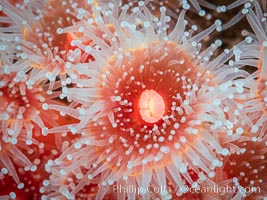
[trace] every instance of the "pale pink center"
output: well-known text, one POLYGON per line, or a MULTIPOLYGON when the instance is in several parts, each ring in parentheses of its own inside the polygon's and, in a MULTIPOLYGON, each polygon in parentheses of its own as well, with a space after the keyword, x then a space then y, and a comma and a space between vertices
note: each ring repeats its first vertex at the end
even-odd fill
POLYGON ((165 103, 163 99, 160 95, 159 93, 158 93, 154 90, 147 90, 143 91, 140 97, 139 104, 139 110, 141 117, 145 122, 150 123, 154 123, 158 121, 163 117, 165 110, 165 103))

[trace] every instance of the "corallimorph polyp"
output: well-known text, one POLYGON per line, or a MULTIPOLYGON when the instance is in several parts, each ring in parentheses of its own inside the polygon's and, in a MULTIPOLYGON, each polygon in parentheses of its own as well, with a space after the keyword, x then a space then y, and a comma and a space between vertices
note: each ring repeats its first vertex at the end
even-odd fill
POLYGON ((216 177, 213 179, 207 179, 202 183, 201 187, 206 188, 216 188, 218 189, 211 190, 202 194, 203 199, 246 199, 250 200, 255 199, 264 199, 267 190, 266 183, 266 138, 259 138, 255 140, 250 140, 244 137, 242 142, 236 142, 235 145, 236 150, 224 159, 225 166, 216 169, 216 177))
MULTIPOLYGON (((82 35, 80 31, 70 34, 64 33, 63 28, 70 26, 82 19, 85 15, 87 17, 91 16, 91 6, 94 2, 88 3, 84 1, 75 2, 71 1, 57 1, 50 0, 37 4, 41 7, 33 9, 32 6, 34 4, 27 2, 22 8, 14 6, 8 1, 1 1, 1 9, 6 16, 5 18, 0 19, 0 21, 7 22, 13 25, 0 29, 1 33, 0 45, 3 52, 7 53, 9 59, 21 58, 18 62, 14 62, 8 67, 4 67, 1 71, 10 72, 14 72, 22 70, 26 71, 31 70, 35 73, 47 78, 52 84, 59 75, 64 84, 66 78, 66 74, 70 75, 74 73, 69 67, 72 63, 76 63, 88 61, 89 57, 82 57, 80 49, 76 49, 74 41, 78 34, 82 35), (75 11, 76 15, 73 14, 75 11)), ((34 79, 38 77, 30 77, 34 79)))
POLYGON ((57 114, 50 110, 47 112, 42 112, 43 110, 47 110, 48 105, 53 106, 51 105, 57 106, 57 102, 52 100, 57 94, 53 93, 49 88, 49 86, 42 81, 35 83, 27 81, 28 76, 21 70, 18 74, 13 73, 9 75, 5 75, 0 77, 0 98, 1 102, 0 109, 1 128, 2 134, 2 139, 13 144, 16 144, 18 135, 25 129, 25 140, 28 145, 30 145, 33 143, 32 139, 33 131, 35 135, 39 135, 47 129, 47 127, 52 127, 56 126, 57 114))
MULTIPOLYGON (((91 21, 91 25, 87 23, 80 25, 96 44, 96 48, 80 45, 83 50, 94 56, 95 60, 89 63, 76 65, 84 70, 83 78, 72 79, 76 83, 80 83, 74 88, 65 88, 64 92, 68 100, 79 103, 76 110, 70 108, 69 113, 79 112, 80 123, 68 127, 72 133, 82 135, 59 158, 49 165, 49 170, 52 174, 47 185, 47 198, 63 196, 74 200, 76 194, 87 185, 93 183, 98 183, 99 189, 96 195, 96 199, 103 199, 106 194, 110 194, 115 186, 148 188, 150 184, 160 187, 169 184, 175 187, 183 188, 183 186, 197 187, 207 176, 211 178, 215 176, 215 168, 223 165, 219 158, 228 155, 229 149, 223 148, 218 139, 218 134, 226 140, 238 139, 240 133, 234 137, 227 135, 227 131, 231 131, 239 116, 232 111, 238 109, 234 101, 234 96, 243 92, 243 88, 235 78, 246 76, 246 72, 240 70, 241 66, 232 66, 223 64, 233 56, 233 51, 226 51, 215 59, 211 60, 214 51, 222 42, 218 40, 205 51, 201 51, 201 40, 209 35, 215 29, 220 30, 221 21, 216 21, 214 25, 194 36, 193 31, 198 28, 194 24, 190 30, 185 30, 187 22, 184 18, 185 11, 181 12, 175 28, 168 33, 165 13, 166 7, 160 7, 161 18, 154 21, 150 14, 141 5, 139 9, 140 13, 136 15, 139 22, 139 29, 136 24, 125 20, 121 17, 115 18, 114 13, 106 11, 102 18, 96 17, 96 21, 91 21), (93 27, 98 27, 97 31, 103 32, 102 37, 91 37, 96 29, 93 27), (112 34, 105 24, 112 24, 114 28, 112 34), (69 180, 70 185, 62 184, 63 180, 69 180), (72 176, 68 178, 68 174, 76 174, 76 177, 72 176)), ((148 191, 130 192, 113 191, 115 198, 122 199, 126 198, 133 199, 140 197, 147 199, 153 196, 168 198, 172 196, 181 196, 185 191, 181 189, 174 193, 167 190, 152 194, 148 191)), ((66 126, 49 129, 47 133, 59 132, 64 130, 66 126)))
POLYGON ((257 81, 256 82, 253 89, 251 89, 253 96, 252 98, 248 100, 245 104, 247 108, 248 114, 250 118, 254 125, 252 130, 255 134, 262 126, 261 132, 260 133, 261 137, 266 134, 267 116, 267 80, 266 76, 267 72, 267 63, 266 59, 267 53, 267 23, 266 12, 266 2, 261 5, 257 2, 254 2, 255 10, 250 9, 247 13, 247 19, 251 26, 254 32, 255 33, 249 36, 251 43, 243 48, 243 54, 244 59, 252 57, 257 57, 257 65, 258 69, 256 72, 257 81))
POLYGON ((259 141, 245 141, 241 144, 237 145, 242 148, 240 153, 235 155, 231 155, 225 163, 224 170, 226 175, 238 189, 236 196, 246 197, 246 199, 262 199, 267 196, 265 196, 267 190, 266 181, 267 181, 266 174, 266 152, 267 154, 266 147, 266 137, 263 139, 259 139, 259 141))
MULTIPOLYGON (((23 151, 27 150, 30 145, 37 144, 36 137, 41 135, 49 127, 53 127, 57 125, 56 120, 58 117, 54 111, 50 110, 47 112, 43 112, 47 104, 55 106, 56 101, 50 100, 55 96, 47 94, 48 85, 41 81, 34 84, 27 81, 28 76, 22 71, 17 74, 13 73, 0 76, 0 121, 0 157, 1 179, 6 175, 12 176, 16 184, 20 184, 20 179, 13 164, 17 162, 18 166, 30 167, 33 165, 23 151)), ((53 92, 48 90, 48 93, 53 92)))

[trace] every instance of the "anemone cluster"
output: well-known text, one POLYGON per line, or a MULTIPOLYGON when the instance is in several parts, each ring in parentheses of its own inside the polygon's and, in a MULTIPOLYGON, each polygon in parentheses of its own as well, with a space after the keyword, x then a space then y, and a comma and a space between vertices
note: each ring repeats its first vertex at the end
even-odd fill
POLYGON ((237 0, 221 5, 217 1, 193 0, 55 0, 0 0, 0 199, 40 199, 45 200, 82 199, 125 199, 129 200, 140 199, 203 199, 207 200, 250 199, 262 200, 267 198, 267 0, 237 0))

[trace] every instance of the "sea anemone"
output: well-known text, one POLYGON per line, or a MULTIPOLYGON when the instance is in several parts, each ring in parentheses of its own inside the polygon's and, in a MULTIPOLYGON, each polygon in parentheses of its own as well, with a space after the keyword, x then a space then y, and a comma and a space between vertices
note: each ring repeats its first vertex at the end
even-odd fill
MULTIPOLYGON (((196 188, 204 176, 215 177, 215 168, 224 164, 218 159, 229 154, 229 149, 223 148, 218 138, 218 134, 223 135, 227 142, 228 133, 239 118, 239 114, 233 111, 238 108, 234 100, 234 94, 241 94, 244 90, 237 78, 249 76, 246 72, 240 69, 241 65, 234 66, 225 64, 234 54, 234 50, 227 50, 215 59, 211 58, 217 47, 221 45, 221 41, 217 40, 205 50, 201 51, 201 45, 200 41, 216 29, 221 31, 221 24, 218 19, 213 25, 199 34, 192 34, 198 28, 194 24, 190 30, 185 30, 187 21, 183 19, 186 11, 182 11, 173 30, 167 30, 166 13, 166 7, 160 7, 160 19, 153 17, 142 2, 132 10, 138 18, 138 27, 135 22, 131 23, 125 12, 119 16, 113 11, 119 9, 113 6, 113 10, 96 11, 91 23, 84 23, 77 25, 84 28, 84 35, 82 39, 88 38, 92 39, 96 46, 78 45, 82 50, 89 53, 96 59, 92 62, 75 65, 81 69, 82 78, 72 79, 78 85, 64 89, 65 94, 69 100, 77 103, 78 107, 69 109, 69 113, 79 112, 80 123, 68 127, 72 133, 81 135, 62 155, 49 165, 50 178, 44 198, 61 197, 73 199, 78 192, 87 185, 98 181, 99 188, 95 198, 103 199, 115 186, 148 188, 151 184, 157 186, 166 186, 168 181, 172 185, 181 186, 188 185, 196 188), (69 177, 69 185, 61 183, 69 177), (100 38, 97 33, 100 29, 103 33, 100 38), (112 32, 108 25, 112 25, 112 32)), ((145 190, 138 193, 132 193, 113 191, 117 199, 133 199, 137 197, 148 198, 152 195, 159 196, 163 198, 171 198, 169 191, 162 191, 157 194, 151 194, 145 190)), ((49 129, 46 133, 52 133, 64 131, 66 126, 49 129)), ((176 195, 182 195, 183 191, 177 191, 176 195)), ((128 8, 121 6, 122 10, 128 8)))
MULTIPOLYGON (((75 49, 75 39, 77 34, 82 34, 78 30, 77 33, 67 34, 63 32, 63 28, 70 26, 82 19, 86 16, 87 18, 92 15, 90 9, 94 1, 84 1, 74 2, 69 0, 67 1, 53 1, 48 0, 39 5, 41 8, 33 10, 30 2, 24 5, 23 9, 17 8, 7 1, 1 1, 2 12, 7 16, 2 18, 2 22, 9 22, 11 25, 1 29, 1 38, 0 42, 1 46, 1 51, 6 54, 5 56, 14 62, 2 69, 0 69, 1 73, 6 72, 15 72, 23 70, 23 71, 27 72, 31 69, 33 74, 38 74, 43 76, 50 80, 50 84, 54 83, 55 79, 59 76, 64 86, 66 79, 66 74, 72 75, 75 73, 68 67, 73 63, 83 62, 88 61, 89 57, 84 57, 80 51, 75 49), (77 11, 77 15, 72 14, 77 11)), ((37 77, 32 76, 32 81, 36 81, 37 77)))
POLYGON ((265 3, 259 4, 256 0, 253 4, 249 3, 247 5, 243 10, 246 15, 248 21, 251 26, 253 33, 247 31, 246 43, 237 48, 236 49, 236 56, 234 62, 237 65, 242 64, 254 69, 252 74, 246 79, 242 81, 244 86, 246 89, 246 95, 242 95, 242 99, 243 113, 247 118, 246 122, 249 126, 251 132, 255 134, 255 136, 262 138, 266 133, 266 123, 267 119, 266 114, 267 114, 266 110, 267 94, 266 88, 267 84, 266 73, 267 75, 266 66, 266 60, 265 58, 267 54, 266 48, 267 44, 267 26, 265 14, 266 14, 264 4, 265 3))
POLYGON ((263 139, 259 138, 255 140, 251 140, 247 139, 242 141, 234 142, 235 146, 235 151, 231 151, 231 153, 223 159, 224 166, 216 169, 216 176, 213 180, 209 179, 202 182, 200 187, 206 188, 210 188, 210 190, 202 195, 202 198, 207 199, 250 199, 265 199, 267 190, 266 183, 266 154, 267 150, 266 145, 266 135, 263 139))
MULTIPOLYGON (((265 59, 266 55, 267 37, 266 1, 259 2, 255 1, 252 3, 246 3, 242 11, 251 26, 253 33, 246 31, 247 36, 244 43, 235 49, 235 58, 232 64, 237 65, 244 65, 253 69, 254 72, 244 79, 240 80, 243 86, 244 90, 243 94, 239 95, 235 100, 242 108, 242 114, 238 124, 242 127, 241 136, 237 140, 233 140, 226 143, 223 146, 229 149, 229 156, 222 158, 223 166, 216 169, 216 175, 213 180, 207 179, 201 183, 201 187, 218 189, 201 195, 203 199, 265 199, 267 191, 266 184, 266 163, 265 159, 266 155, 266 131, 267 127, 266 120, 266 105, 267 99, 266 84, 266 66, 265 59)), ((241 0, 235 3, 241 3, 241 0)), ((237 127, 233 128, 237 131, 237 127)))
MULTIPOLYGON (((15 145, 11 144, 4 144, 8 147, 3 146, 5 149, 1 152, 1 156, 6 156, 10 155, 10 159, 12 157, 13 165, 16 170, 14 171, 8 169, 9 174, 15 173, 16 177, 15 182, 10 176, 5 176, 0 179, 0 185, 2 189, 0 193, 2 199, 4 194, 9 194, 10 198, 14 196, 18 199, 40 199, 42 192, 42 182, 48 177, 48 173, 45 172, 45 163, 50 159, 55 159, 60 152, 56 147, 55 142, 53 135, 49 136, 50 137, 45 137, 46 141, 38 136, 38 143, 36 139, 34 144, 30 145, 26 145, 22 138, 19 143, 15 145), (18 152, 18 146, 21 149, 18 152), (25 163, 27 160, 27 166, 25 163)), ((4 172, 4 168, 1 170, 4 172)))
MULTIPOLYGON (((44 112, 48 104, 54 106, 59 106, 58 101, 53 100, 59 93, 49 89, 49 87, 45 80, 40 79, 34 83, 29 81, 30 75, 20 70, 18 73, 2 74, 0 76, 0 102, 1 100, 0 111, 0 155, 1 177, 2 181, 6 182, 6 177, 2 175, 8 174, 14 178, 14 184, 18 184, 19 189, 22 181, 19 177, 17 167, 22 166, 30 169, 30 168, 34 166, 29 158, 25 153, 31 145, 38 144, 36 137, 44 134, 48 127, 53 127, 57 125, 55 120, 59 117, 55 112, 51 110, 44 112)), ((3 64, 1 61, 1 68, 3 68, 3 64)))
MULTIPOLYGON (((1 198, 38 199, 40 199, 44 189, 41 187, 49 175, 45 170, 45 164, 59 156, 69 144, 70 138, 62 133, 62 135, 52 135, 54 134, 46 135, 45 133, 46 127, 41 131, 37 130, 41 127, 33 123, 33 133, 30 139, 28 139, 28 134, 23 127, 16 138, 6 138, 6 133, 1 132, 1 138, 0 145, 1 149, 0 154, 0 165, 1 169, 0 178, 0 186, 2 189, 0 193, 1 198)), ((43 118, 45 117, 44 124, 49 127, 46 121, 51 121, 55 126, 77 122, 70 117, 64 116, 58 116, 53 112, 49 111, 44 115, 45 111, 41 111, 40 117, 43 118)), ((30 122, 30 119, 24 119, 30 122)))
MULTIPOLYGON (((257 80, 257 84, 254 84, 255 88, 252 89, 255 98, 247 101, 246 104, 250 113, 249 115, 252 119, 254 123, 254 132, 263 125, 262 134, 260 135, 265 134, 267 126, 266 127, 267 115, 267 78, 266 80, 267 68, 266 58, 267 52, 267 24, 266 11, 266 7, 262 6, 262 10, 260 4, 254 1, 255 9, 255 13, 251 8, 247 15, 248 22, 249 22, 255 34, 250 36, 250 37, 253 42, 249 45, 244 48, 245 55, 247 54, 258 59, 257 68, 258 66, 257 80), (258 100, 257 104, 253 103, 256 99, 258 100)), ((262 4, 265 5, 267 4, 262 4)))
MULTIPOLYGON (((6 188, 8 185, 8 190, 10 190, 12 199, 15 189, 20 190, 23 188, 25 176, 22 176, 21 173, 33 173, 28 177, 32 176, 37 167, 34 163, 38 156, 34 159, 30 159, 27 153, 31 149, 31 145, 37 145, 38 141, 42 134, 45 135, 45 131, 50 127, 57 126, 56 120, 58 116, 55 112, 51 110, 44 112, 48 104, 54 106, 59 106, 58 102, 52 99, 56 97, 56 92, 52 94, 52 90, 49 90, 48 84, 40 80, 36 83, 30 83, 28 80, 28 76, 22 71, 17 73, 5 74, 0 76, 0 99, 1 103, 0 108, 0 160, 1 175, 0 176, 2 188, 6 188), (11 176, 13 180, 7 176, 7 175, 11 176)), ((48 160, 43 160, 41 161, 45 162, 48 160)), ((53 141, 49 141, 50 144, 53 141)))
POLYGON ((42 111, 47 110, 48 106, 60 106, 60 104, 55 100, 52 99, 58 96, 60 92, 53 92, 49 87, 45 80, 40 80, 34 83, 29 81, 29 76, 22 71, 18 73, 6 74, 1 76, 0 95, 1 102, 0 111, 2 137, 6 142, 10 142, 15 145, 17 140, 18 135, 20 135, 22 130, 25 129, 26 136, 25 134, 26 143, 29 145, 33 143, 32 140, 33 130, 35 135, 40 135, 43 131, 43 135, 47 127, 53 127, 57 125, 55 121, 57 118, 57 114, 50 109, 47 113, 42 111))

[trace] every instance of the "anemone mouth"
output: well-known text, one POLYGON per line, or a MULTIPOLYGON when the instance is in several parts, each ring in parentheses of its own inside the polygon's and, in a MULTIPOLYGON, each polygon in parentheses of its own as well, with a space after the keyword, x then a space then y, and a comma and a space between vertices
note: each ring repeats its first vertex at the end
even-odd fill
POLYGON ((138 104, 139 112, 139 113, 142 119, 145 123, 148 123, 153 124, 159 121, 163 116, 165 112, 165 103, 161 95, 154 90, 144 90, 139 98, 138 104))

